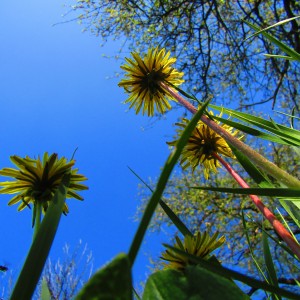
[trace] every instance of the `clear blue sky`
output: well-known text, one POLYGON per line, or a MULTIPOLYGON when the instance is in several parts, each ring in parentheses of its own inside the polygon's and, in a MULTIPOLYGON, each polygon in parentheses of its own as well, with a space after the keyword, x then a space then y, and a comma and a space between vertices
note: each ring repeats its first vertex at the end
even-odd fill
MULTIPOLYGON (((67 11, 62 0, 46 1, 3 1, 1 10, 0 27, 1 52, 0 59, 0 99, 1 103, 0 116, 1 131, 0 150, 0 168, 13 166, 9 159, 9 155, 32 156, 42 155, 46 151, 70 158, 75 148, 79 147, 75 157, 79 172, 87 177, 89 190, 80 194, 86 199, 82 202, 73 199, 68 201, 70 212, 67 217, 63 217, 50 255, 56 257, 61 255, 63 245, 67 243, 74 247, 81 238, 93 252, 97 269, 120 252, 127 251, 137 226, 132 218, 139 203, 137 192, 138 179, 126 168, 129 166, 146 179, 150 176, 157 177, 169 151, 165 142, 170 140, 174 129, 171 125, 180 112, 171 113, 166 121, 158 121, 152 128, 151 121, 146 117, 138 116, 132 111, 127 112, 127 106, 120 103, 127 97, 118 85, 119 78, 105 79, 119 71, 123 61, 103 58, 102 54, 115 55, 119 47, 119 42, 109 42, 104 48, 100 48, 101 40, 87 33, 81 33, 82 27, 74 22, 52 27, 52 24, 62 21, 61 15, 67 11)), ((7 264, 10 269, 19 270, 23 263, 30 245, 32 236, 31 219, 31 211, 27 209, 17 213, 17 206, 6 206, 10 197, 1 194, 1 235, 0 263, 7 264)), ((148 261, 144 256, 137 261, 134 280, 139 281, 144 278, 148 261)), ((154 242, 150 240, 144 244, 141 254, 157 248, 161 241, 167 242, 168 237, 154 237, 154 242)))

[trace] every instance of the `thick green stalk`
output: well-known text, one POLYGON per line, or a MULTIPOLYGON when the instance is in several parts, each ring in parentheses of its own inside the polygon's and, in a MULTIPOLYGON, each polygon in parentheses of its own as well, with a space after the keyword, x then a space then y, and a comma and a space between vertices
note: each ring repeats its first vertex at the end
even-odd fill
MULTIPOLYGON (((204 123, 221 136, 230 144, 245 154, 246 154, 249 159, 268 174, 270 175, 286 186, 292 188, 300 188, 300 181, 283 170, 268 160, 253 149, 232 135, 219 125, 208 117, 204 115, 201 117, 201 121, 204 123)), ((165 84, 162 84, 165 89, 181 104, 188 109, 191 113, 196 114, 197 110, 194 106, 177 93, 174 89, 170 87, 165 84)))
POLYGON ((34 203, 35 207, 33 211, 35 215, 33 216, 34 220, 34 227, 33 240, 34 240, 38 231, 40 227, 41 221, 41 215, 42 207, 38 200, 34 203))

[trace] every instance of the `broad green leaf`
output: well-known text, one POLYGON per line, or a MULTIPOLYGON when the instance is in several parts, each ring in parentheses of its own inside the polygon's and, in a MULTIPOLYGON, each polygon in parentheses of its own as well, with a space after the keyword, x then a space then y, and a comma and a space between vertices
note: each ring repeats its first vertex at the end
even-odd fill
MULTIPOLYGON (((205 190, 216 191, 220 192, 237 194, 248 195, 268 196, 271 197, 286 197, 293 198, 291 197, 299 198, 298 200, 293 199, 293 201, 300 201, 300 193, 300 189, 282 188, 236 188, 214 187, 208 187, 205 186, 201 187, 192 187, 190 188, 205 190)), ((292 199, 284 199, 287 201, 292 201, 292 199)))
POLYGON ((229 279, 225 278, 198 266, 190 266, 186 268, 185 272, 182 272, 170 269, 156 272, 150 276, 146 284, 142 300, 174 300, 191 299, 204 300, 208 299, 213 300, 221 300, 251 299, 246 295, 229 279))
POLYGON ((126 254, 120 254, 113 259, 110 263, 103 268, 96 272, 92 278, 87 282, 83 288, 75 298, 77 300, 99 300, 132 300, 132 288, 131 271, 130 260, 126 254))
POLYGON ((281 288, 268 284, 264 281, 261 281, 240 273, 217 264, 211 263, 203 259, 187 253, 176 248, 168 245, 163 245, 167 248, 184 256, 194 263, 199 264, 203 268, 213 273, 229 279, 236 280, 244 283, 254 288, 261 289, 275 294, 284 297, 291 299, 300 299, 300 294, 296 294, 281 288))
POLYGON ((156 208, 162 196, 162 195, 172 171, 176 164, 184 147, 188 141, 190 135, 197 124, 199 120, 203 114, 209 102, 206 102, 201 108, 193 117, 186 127, 176 145, 175 148, 168 158, 164 166, 158 181, 156 188, 151 197, 146 207, 137 231, 134 238, 129 250, 129 255, 132 265, 134 262, 149 224, 156 208))
POLYGON ((28 254, 18 279, 16 283, 10 299, 12 300, 31 299, 41 274, 55 236, 59 223, 63 208, 70 179, 70 174, 66 174, 63 178, 48 208, 43 220, 31 246, 28 254))

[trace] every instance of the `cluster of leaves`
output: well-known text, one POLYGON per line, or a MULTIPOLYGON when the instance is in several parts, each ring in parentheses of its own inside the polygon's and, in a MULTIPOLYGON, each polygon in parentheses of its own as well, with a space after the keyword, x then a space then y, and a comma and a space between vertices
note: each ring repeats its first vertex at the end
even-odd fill
MULTIPOLYGON (((266 27, 279 21, 299 15, 300 11, 300 5, 298 1, 282 0, 255 1, 191 0, 161 1, 157 0, 143 1, 139 0, 95 1, 78 0, 71 8, 77 13, 76 19, 83 23, 85 30, 89 30, 97 36, 101 36, 105 42, 110 36, 114 39, 122 39, 127 48, 137 52, 146 51, 150 45, 159 45, 171 50, 178 59, 178 68, 185 73, 185 77, 189 91, 195 93, 199 99, 206 99, 211 96, 219 103, 234 103, 243 107, 258 103, 273 102, 273 107, 279 99, 279 105, 288 106, 296 106, 299 111, 299 89, 298 84, 300 77, 299 69, 293 61, 287 60, 279 60, 272 57, 264 59, 262 53, 278 54, 282 52, 260 34, 254 41, 250 39, 244 40, 251 35, 251 29, 242 21, 245 20, 261 28, 266 27)), ((300 52, 299 26, 296 20, 282 26, 272 28, 272 35, 296 51, 300 52)))

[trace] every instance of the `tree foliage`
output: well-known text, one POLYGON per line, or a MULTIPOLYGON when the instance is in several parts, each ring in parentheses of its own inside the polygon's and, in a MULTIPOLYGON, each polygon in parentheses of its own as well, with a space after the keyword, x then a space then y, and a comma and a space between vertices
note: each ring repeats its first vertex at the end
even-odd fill
MULTIPOLYGON (((262 54, 266 53, 279 54, 279 50, 262 36, 244 40, 254 33, 243 21, 244 19, 262 28, 269 26, 281 20, 299 15, 300 9, 300 2, 292 0, 268 0, 234 1, 214 0, 210 1, 194 0, 187 1, 183 0, 152 0, 146 1, 136 0, 126 1, 122 0, 112 1, 107 0, 103 1, 78 0, 71 8, 77 15, 76 19, 83 23, 85 30, 89 30, 97 36, 101 36, 105 42, 110 38, 123 40, 128 48, 135 51, 146 51, 150 46, 159 45, 172 51, 178 60, 178 69, 184 72, 187 86, 199 99, 206 99, 211 96, 219 103, 234 102, 234 106, 247 107, 259 103, 272 102, 272 108, 277 104, 289 107, 295 106, 299 111, 299 91, 298 84, 300 77, 300 71, 294 62, 287 60, 282 60, 271 58, 266 59, 262 54)), ((287 24, 273 28, 271 32, 273 36, 300 53, 299 20, 294 20, 287 24)))

